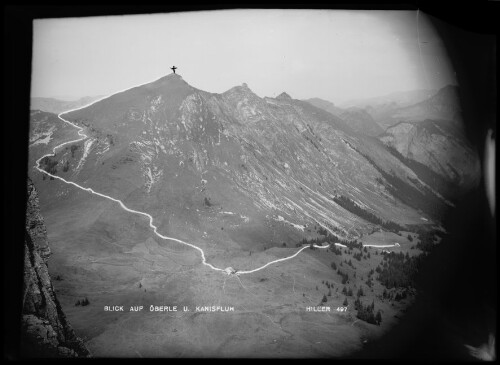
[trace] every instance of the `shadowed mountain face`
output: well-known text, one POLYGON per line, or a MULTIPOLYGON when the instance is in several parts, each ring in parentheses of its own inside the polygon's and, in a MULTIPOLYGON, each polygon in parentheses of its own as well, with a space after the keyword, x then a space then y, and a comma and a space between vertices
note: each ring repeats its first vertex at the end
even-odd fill
POLYGON ((450 183, 465 190, 469 189, 479 183, 480 167, 476 152, 469 145, 461 127, 456 123, 443 120, 438 121, 426 120, 419 122, 402 122, 388 128, 384 134, 380 136, 382 142, 394 150, 405 159, 412 160, 429 168, 450 183))
POLYGON ((389 123, 398 122, 387 128, 384 134, 379 136, 380 140, 387 146, 394 155, 417 171, 421 170, 430 169, 429 175, 434 175, 437 186, 447 186, 447 190, 465 191, 479 184, 480 166, 477 151, 473 150, 464 133, 457 86, 446 86, 438 91, 435 95, 423 101, 413 105, 398 109, 385 121, 389 123))

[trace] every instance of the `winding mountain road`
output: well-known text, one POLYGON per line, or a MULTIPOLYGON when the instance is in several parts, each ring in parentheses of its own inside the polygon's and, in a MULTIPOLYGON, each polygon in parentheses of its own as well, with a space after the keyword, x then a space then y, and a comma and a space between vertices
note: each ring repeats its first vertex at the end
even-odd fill
MULTIPOLYGON (((66 145, 79 142, 84 140, 88 137, 84 132, 83 128, 63 118, 62 115, 74 111, 85 108, 104 99, 108 98, 116 93, 94 101, 86 105, 59 113, 57 117, 64 122, 78 129, 78 134, 81 138, 65 142, 53 148, 53 152, 44 155, 37 160, 35 168, 42 173, 59 180, 67 184, 90 193, 112 201, 119 204, 125 211, 145 217, 149 220, 149 224, 156 236, 162 239, 174 241, 192 248, 200 252, 202 263, 213 270, 229 275, 242 275, 255 273, 271 265, 288 260, 292 259, 309 246, 308 244, 301 248, 293 255, 271 261, 260 267, 250 270, 241 270, 235 271, 229 267, 224 269, 216 267, 207 262, 203 249, 195 245, 173 237, 166 236, 158 232, 158 227, 154 225, 153 218, 150 214, 129 208, 120 200, 98 192, 90 188, 86 188, 74 182, 65 179, 59 176, 50 173, 44 170, 40 166, 40 161, 46 157, 54 157, 57 150, 66 145)), ((317 245, 312 245, 316 248, 324 249, 329 247, 330 245, 321 246, 317 245)), ((132 88, 129 88, 118 92, 122 92, 132 88)), ((147 84, 147 83, 141 85, 135 86, 133 88, 147 84)), ((337 243, 335 244, 339 246, 344 246, 337 243)), ((386 244, 384 247, 388 247, 386 244)))
MULTIPOLYGON (((238 275, 250 274, 261 270, 273 264, 291 259, 295 257, 303 250, 309 246, 307 245, 298 250, 296 253, 290 256, 271 261, 264 265, 255 269, 249 270, 241 270, 234 273, 233 270, 223 269, 217 267, 207 262, 203 249, 195 245, 173 237, 166 236, 158 232, 158 227, 154 225, 153 218, 150 214, 129 208, 120 200, 96 191, 91 188, 86 188, 74 182, 65 179, 59 176, 49 173, 40 167, 40 161, 46 157, 54 157, 57 150, 66 145, 79 142, 84 140, 88 137, 84 132, 83 128, 63 118, 62 115, 76 110, 82 109, 104 99, 110 96, 106 96, 87 105, 60 113, 58 116, 62 121, 78 129, 78 134, 81 138, 74 140, 68 141, 54 147, 52 153, 45 154, 36 161, 35 169, 55 179, 57 179, 67 184, 72 185, 77 188, 117 203, 126 211, 132 213, 143 216, 149 220, 149 225, 157 236, 162 239, 174 241, 183 244, 199 251, 202 259, 202 263, 213 270, 221 272, 229 275, 233 274, 238 275)), ((330 245, 323 246, 313 245, 317 248, 328 248, 330 245)))

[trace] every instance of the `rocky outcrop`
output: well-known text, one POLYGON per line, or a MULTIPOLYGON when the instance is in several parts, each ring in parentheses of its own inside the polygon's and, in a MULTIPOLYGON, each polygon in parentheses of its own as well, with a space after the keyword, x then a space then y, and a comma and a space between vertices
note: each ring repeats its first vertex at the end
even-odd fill
POLYGON ((21 348, 23 355, 30 358, 53 357, 88 357, 89 353, 82 340, 78 338, 67 321, 53 288, 47 265, 47 260, 50 255, 46 229, 39 208, 38 194, 32 182, 28 179, 28 195, 24 244, 25 251, 22 311, 21 348))
POLYGON ((291 96, 285 92, 282 92, 281 94, 276 97, 276 99, 281 100, 292 100, 291 96))

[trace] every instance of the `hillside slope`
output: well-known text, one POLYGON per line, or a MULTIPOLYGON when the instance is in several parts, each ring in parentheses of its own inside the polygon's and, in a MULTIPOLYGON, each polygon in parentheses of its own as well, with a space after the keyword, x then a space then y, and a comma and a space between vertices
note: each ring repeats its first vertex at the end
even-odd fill
MULTIPOLYGON (((211 205, 251 218, 281 215, 297 226, 318 223, 333 231, 340 230, 347 234, 344 226, 363 222, 333 202, 330 197, 335 193, 348 196, 384 218, 404 223, 411 215, 412 208, 402 204, 397 205, 385 186, 376 180, 384 180, 377 167, 392 172, 399 180, 425 195, 426 188, 415 182, 416 176, 380 145, 365 142, 362 136, 357 135, 343 120, 309 104, 283 94, 276 98, 260 98, 244 84, 220 94, 204 92, 189 85, 178 75, 169 75, 154 82, 112 96, 83 109, 64 114, 64 118, 87 128, 91 136, 85 143, 80 161, 70 159, 70 170, 75 178, 88 181, 104 192, 115 191, 116 187, 108 184, 119 176, 127 176, 127 187, 131 192, 132 205, 137 204, 153 212, 163 210, 161 201, 169 201, 174 211, 187 203, 179 197, 189 197, 189 204, 192 208, 188 222, 198 220, 196 210, 211 205), (360 153, 370 145, 368 152, 377 168, 360 153)), ((68 160, 70 152, 64 152, 59 158, 68 160)))

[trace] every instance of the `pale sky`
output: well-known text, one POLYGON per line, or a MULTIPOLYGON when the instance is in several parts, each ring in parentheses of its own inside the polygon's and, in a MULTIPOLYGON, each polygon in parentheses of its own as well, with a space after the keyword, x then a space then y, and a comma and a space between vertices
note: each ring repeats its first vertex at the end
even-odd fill
POLYGON ((350 99, 384 95, 396 91, 441 87, 456 82, 443 45, 424 14, 420 12, 417 31, 417 12, 411 11, 258 10, 228 10, 146 15, 34 20, 33 37, 32 96, 55 97, 73 99, 85 96, 107 95, 120 90, 157 79, 171 72, 172 64, 178 67, 177 73, 192 86, 210 92, 221 93, 245 82, 257 95, 274 97, 284 91, 297 99, 319 97, 337 104, 350 99))

